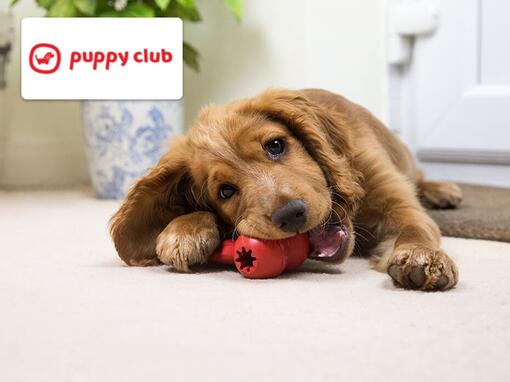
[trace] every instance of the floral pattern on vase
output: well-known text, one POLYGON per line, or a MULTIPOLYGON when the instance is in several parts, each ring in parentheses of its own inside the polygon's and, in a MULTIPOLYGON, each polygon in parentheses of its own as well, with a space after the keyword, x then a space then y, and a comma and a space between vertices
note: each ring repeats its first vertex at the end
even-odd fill
POLYGON ((182 101, 82 101, 82 114, 85 142, 92 184, 97 197, 104 199, 118 199, 124 197, 136 179, 146 174, 148 169, 155 165, 166 149, 168 140, 173 136, 181 133, 183 122, 182 101))

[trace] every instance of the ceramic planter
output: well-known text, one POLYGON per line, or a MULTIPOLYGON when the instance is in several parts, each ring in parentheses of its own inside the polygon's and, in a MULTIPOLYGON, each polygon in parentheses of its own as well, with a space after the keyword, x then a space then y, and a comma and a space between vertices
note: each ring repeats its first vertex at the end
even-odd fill
POLYGON ((124 197, 136 179, 146 174, 148 169, 156 164, 158 160, 167 148, 168 140, 173 136, 183 132, 183 101, 83 101, 81 107, 86 149, 92 185, 97 197, 103 199, 119 199, 124 197))

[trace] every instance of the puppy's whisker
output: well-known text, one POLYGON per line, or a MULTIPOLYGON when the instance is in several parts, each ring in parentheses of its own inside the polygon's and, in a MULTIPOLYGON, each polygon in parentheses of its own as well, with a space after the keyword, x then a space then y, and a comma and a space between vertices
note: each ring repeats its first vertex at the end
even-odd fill
POLYGON ((331 207, 328 217, 320 224, 321 228, 325 228, 329 223, 330 225, 331 218, 333 214, 333 210, 331 207))
POLYGON ((362 253, 360 248, 356 246, 354 248, 354 255, 357 256, 363 256, 363 253, 362 253))
POLYGON ((363 228, 364 227, 356 226, 355 227, 356 231, 359 232, 364 232, 370 236, 374 239, 377 237, 373 234, 373 233, 368 230, 363 228))
POLYGON ((360 225, 354 224, 354 227, 357 232, 361 231, 366 233, 372 237, 372 239, 376 239, 376 237, 372 232, 360 225))
POLYGON ((248 236, 253 237, 253 234, 254 230, 252 225, 249 221, 248 219, 244 219, 244 223, 249 233, 248 236))
POLYGON ((207 192, 206 189, 206 183, 203 183, 200 191, 200 197, 201 199, 205 199, 206 193, 207 192))
POLYGON ((338 215, 337 211, 333 208, 332 209, 337 215, 337 216, 340 220, 340 222, 343 222, 345 218, 348 216, 347 212, 343 206, 337 202, 333 200, 332 199, 332 204, 336 206, 342 210, 344 217, 344 218, 342 218, 338 215))
POLYGON ((337 219, 337 221, 329 223, 332 224, 342 224, 343 222, 343 220, 335 210, 332 210, 335 215, 336 215, 337 219))
POLYGON ((356 232, 356 235, 361 237, 363 239, 367 241, 369 241, 369 239, 365 237, 362 233, 358 232, 356 232))
POLYGON ((257 235, 257 233, 262 234, 262 237, 267 237, 265 238, 270 237, 270 236, 267 231, 265 232, 259 228, 254 225, 248 218, 244 219, 244 224, 247 229, 249 229, 249 233, 248 236, 255 237, 261 237, 260 235, 257 235))
POLYGON ((354 230, 357 236, 361 237, 363 239, 368 242, 374 240, 375 238, 375 236, 369 231, 358 226, 354 226, 354 230), (362 233, 364 232, 370 236, 371 237, 368 237, 362 233))
POLYGON ((332 186, 328 187, 330 194, 339 198, 343 203, 348 204, 348 203, 342 195, 334 191, 332 186))
POLYGON ((241 215, 235 220, 234 224, 234 228, 232 234, 232 240, 235 240, 235 238, 239 233, 237 228, 238 226, 245 218, 243 215, 241 215))
POLYGON ((335 201, 333 197, 336 197, 340 199, 343 203, 347 204, 347 202, 343 196, 335 192, 333 192, 331 191, 330 193, 332 197, 332 201, 335 201))

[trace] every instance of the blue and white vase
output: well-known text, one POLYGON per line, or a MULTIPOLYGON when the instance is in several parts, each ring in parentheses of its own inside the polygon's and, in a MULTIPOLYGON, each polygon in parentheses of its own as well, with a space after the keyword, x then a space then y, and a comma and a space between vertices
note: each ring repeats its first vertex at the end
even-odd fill
POLYGON ((82 101, 82 116, 86 149, 92 185, 97 197, 103 199, 119 199, 124 197, 136 179, 146 174, 148 169, 154 166, 168 147, 168 139, 183 132, 183 101, 82 101))

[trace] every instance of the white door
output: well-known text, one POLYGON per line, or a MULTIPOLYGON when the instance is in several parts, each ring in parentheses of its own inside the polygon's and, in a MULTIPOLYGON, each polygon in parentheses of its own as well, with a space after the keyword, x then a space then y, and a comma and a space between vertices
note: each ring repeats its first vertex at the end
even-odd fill
POLYGON ((401 114, 404 139, 411 144, 422 165, 436 178, 447 178, 474 183, 481 182, 505 185, 510 185, 510 0, 441 0, 435 2, 439 8, 439 26, 433 35, 416 39, 411 63, 407 70, 401 72, 405 81, 401 114))

